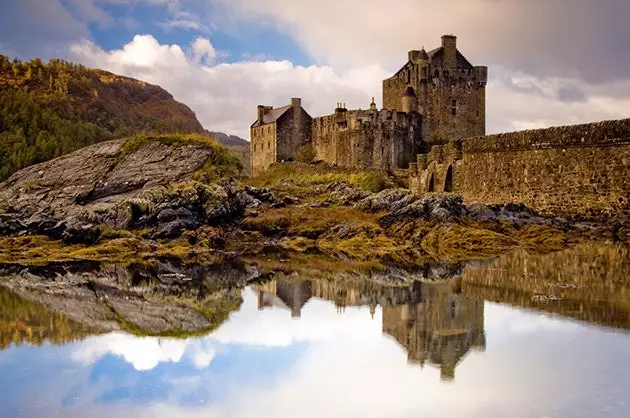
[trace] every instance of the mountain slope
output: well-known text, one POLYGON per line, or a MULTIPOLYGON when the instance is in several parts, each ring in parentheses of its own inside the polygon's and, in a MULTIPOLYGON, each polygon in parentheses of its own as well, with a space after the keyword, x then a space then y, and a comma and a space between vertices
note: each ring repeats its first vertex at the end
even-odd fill
POLYGON ((203 133, 203 128, 190 108, 174 100, 172 96, 162 88, 137 80, 59 60, 44 63, 39 59, 23 62, 0 55, 0 181, 19 169, 62 155, 82 147, 105 140, 145 131, 161 133, 166 132, 203 133))

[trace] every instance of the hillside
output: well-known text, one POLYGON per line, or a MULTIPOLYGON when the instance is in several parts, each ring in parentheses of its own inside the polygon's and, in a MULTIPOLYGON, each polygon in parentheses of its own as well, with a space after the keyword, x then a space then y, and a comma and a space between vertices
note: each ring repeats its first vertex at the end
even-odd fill
POLYGON ((217 141, 222 145, 228 147, 245 147, 249 148, 250 142, 238 136, 234 135, 230 135, 220 132, 210 132, 211 135, 214 136, 217 141))
POLYGON ((145 82, 59 60, 44 63, 39 59, 23 62, 0 55, 0 180, 4 179, 17 170, 67 153, 88 145, 110 139, 145 131, 160 133, 167 132, 202 133, 203 128, 190 108, 174 100, 171 94, 159 87, 145 82))

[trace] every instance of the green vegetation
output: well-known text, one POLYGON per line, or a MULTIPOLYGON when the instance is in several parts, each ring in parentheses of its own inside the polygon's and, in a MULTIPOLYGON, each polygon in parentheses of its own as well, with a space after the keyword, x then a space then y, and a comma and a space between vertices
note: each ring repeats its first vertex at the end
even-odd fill
POLYGON ((241 163, 243 167, 242 171, 243 175, 247 176, 251 175, 251 167, 250 150, 249 146, 227 146, 223 144, 231 154, 237 158, 241 163))
POLYGON ((285 181, 291 181, 297 185, 319 185, 328 184, 336 182, 345 182, 351 186, 355 186, 370 192, 377 192, 394 185, 392 181, 385 172, 377 170, 360 170, 348 168, 336 167, 325 164, 310 164, 293 162, 291 163, 282 163, 271 166, 266 172, 247 181, 251 185, 262 187, 274 187, 279 185, 285 181))
POLYGON ((57 346, 82 339, 95 333, 87 327, 77 323, 58 313, 52 312, 44 306, 26 300, 7 289, 0 287, 0 351, 8 348, 11 344, 18 345, 27 343, 40 347, 45 341, 57 346))
POLYGON ((61 60, 52 60, 47 64, 38 59, 23 62, 0 55, 0 182, 14 172, 24 167, 51 159, 85 146, 110 139, 147 131, 158 132, 204 132, 191 109, 173 100, 170 94, 162 89, 137 80, 119 76, 104 71, 90 69, 61 60))

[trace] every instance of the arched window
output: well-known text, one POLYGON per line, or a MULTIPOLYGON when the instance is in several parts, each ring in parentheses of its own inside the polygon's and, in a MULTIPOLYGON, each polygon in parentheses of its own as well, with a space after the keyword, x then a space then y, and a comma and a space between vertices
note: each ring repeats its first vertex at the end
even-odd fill
POLYGON ((432 173, 431 175, 428 186, 428 192, 434 192, 435 190, 435 188, 434 183, 435 183, 434 179, 434 175, 432 173))
POLYGON ((444 189, 445 192, 452 192, 453 190, 453 173, 452 166, 449 166, 447 171, 444 189))

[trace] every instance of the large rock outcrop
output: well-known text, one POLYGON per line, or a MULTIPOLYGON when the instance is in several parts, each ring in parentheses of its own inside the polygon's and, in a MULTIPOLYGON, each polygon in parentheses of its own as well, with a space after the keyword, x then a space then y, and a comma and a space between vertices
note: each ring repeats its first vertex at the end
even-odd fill
POLYGON ((94 227, 104 224, 116 229, 139 227, 159 226, 157 234, 164 238, 174 237, 186 229, 195 229, 201 224, 223 220, 242 212, 247 200, 243 192, 232 185, 227 177, 213 182, 206 173, 209 169, 224 173, 234 169, 239 164, 217 145, 162 137, 112 140, 83 148, 75 152, 17 172, 0 186, 0 200, 4 214, 0 218, 0 234, 12 234, 24 232, 45 234, 57 239, 62 238, 68 242, 94 241, 99 235, 94 227))

